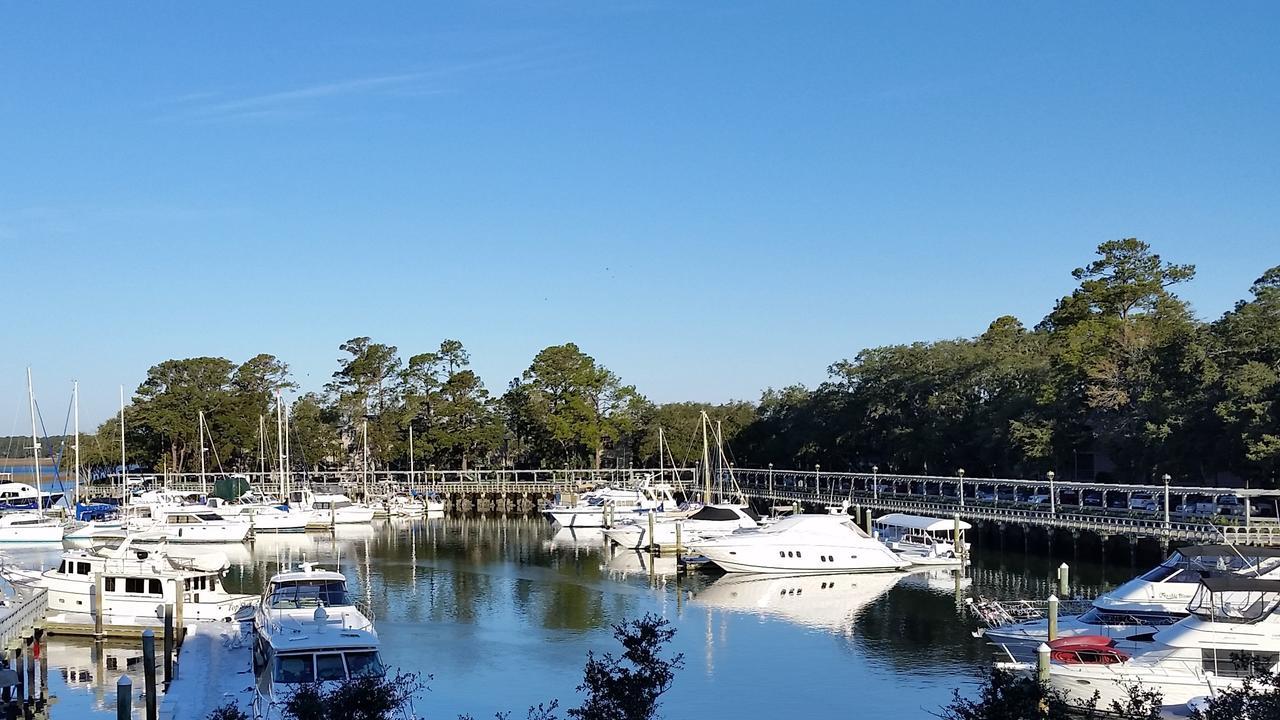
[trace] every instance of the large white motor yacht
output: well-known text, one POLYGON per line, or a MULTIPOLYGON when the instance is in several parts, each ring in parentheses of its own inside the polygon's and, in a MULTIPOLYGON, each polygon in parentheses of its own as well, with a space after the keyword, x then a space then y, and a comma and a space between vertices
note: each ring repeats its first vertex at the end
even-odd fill
POLYGON ((561 527, 581 528, 604 527, 609 520, 616 522, 651 510, 659 512, 673 512, 677 510, 678 504, 672 493, 672 487, 666 483, 654 484, 646 481, 634 489, 619 490, 607 487, 583 494, 576 504, 568 505, 555 505, 544 511, 544 515, 561 527))
POLYGON ((308 563, 304 563, 297 569, 272 576, 254 613, 255 634, 253 659, 257 682, 257 693, 254 704, 255 716, 259 718, 275 717, 277 705, 301 684, 315 682, 339 682, 350 678, 381 675, 385 672, 378 653, 378 639, 369 613, 359 607, 347 591, 346 578, 339 573, 321 570, 308 563))
POLYGON ((11 543, 30 543, 61 542, 64 534, 64 526, 59 520, 46 517, 35 511, 12 511, 0 513, 0 542, 11 543))
POLYGON ((251 530, 251 525, 243 522, 230 522, 203 505, 186 505, 174 507, 152 507, 152 518, 148 521, 130 521, 128 526, 131 531, 147 531, 148 539, 162 538, 169 543, 238 543, 246 540, 251 530))
POLYGON ((704 506, 685 519, 664 518, 653 523, 653 537, 649 537, 649 526, 647 514, 629 518, 604 531, 604 535, 611 541, 626 549, 636 549, 653 545, 675 545, 677 536, 676 523, 682 523, 680 530, 680 540, 682 544, 729 534, 740 529, 752 529, 760 526, 760 517, 748 506, 737 504, 717 504, 704 506))
POLYGON ((837 573, 895 571, 907 568, 910 564, 859 528, 852 517, 845 515, 797 515, 782 519, 775 524, 756 530, 741 530, 731 534, 690 544, 692 551, 701 554, 727 572, 802 573, 837 573))
MULTIPOLYGON (((1198 591, 1201 578, 1240 575, 1269 577, 1280 574, 1280 548, 1220 545, 1197 545, 1180 548, 1155 568, 1094 599, 1086 611, 1076 616, 1059 618, 1058 637, 1085 635, 1103 636, 1120 640, 1151 640, 1155 631, 1188 616, 1187 605, 1198 591)), ((982 631, 985 637, 995 643, 1014 646, 1036 646, 1048 639, 1048 621, 1044 617, 991 627, 982 631)), ((992 617, 1002 617, 1006 613, 995 613, 992 617)))
POLYGON ((1100 636, 1065 638, 1051 642, 1050 683, 1079 699, 1086 700, 1096 692, 1100 695, 1100 708, 1127 696, 1126 686, 1140 684, 1145 689, 1161 691, 1164 705, 1179 706, 1199 697, 1212 696, 1225 689, 1239 686, 1244 678, 1258 671, 1275 672, 1280 658, 1280 616, 1275 611, 1280 602, 1280 581, 1232 575, 1203 578, 1188 608, 1190 615, 1156 632, 1154 642, 1131 645, 1100 636))
POLYGON ((128 538, 108 541, 90 550, 77 549, 64 552, 57 567, 44 571, 2 568, 0 575, 12 584, 47 588, 49 613, 69 613, 75 616, 68 621, 93 623, 91 613, 98 611, 93 596, 97 577, 102 576, 103 592, 100 604, 105 624, 152 625, 164 616, 165 605, 176 603, 178 593, 182 594, 184 620, 230 620, 241 606, 252 600, 252 596, 227 593, 221 581, 228 564, 225 554, 215 552, 187 558, 172 557, 161 547, 142 548, 128 538))

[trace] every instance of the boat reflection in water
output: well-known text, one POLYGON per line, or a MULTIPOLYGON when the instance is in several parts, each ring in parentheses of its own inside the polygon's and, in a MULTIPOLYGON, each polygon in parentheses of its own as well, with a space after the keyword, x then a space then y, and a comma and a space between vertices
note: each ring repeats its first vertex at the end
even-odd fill
POLYGON ((611 575, 620 578, 631 576, 646 576, 669 577, 675 576, 678 570, 677 558, 673 555, 655 555, 637 550, 620 550, 603 565, 603 569, 611 575))
POLYGON ((544 542, 544 550, 554 550, 563 548, 578 549, 598 549, 604 547, 605 539, 602 528, 582 528, 562 527, 557 530, 552 538, 544 542))
POLYGON ((693 603, 719 609, 781 619, 803 626, 852 634, 857 617, 862 610, 889 592, 905 575, 894 573, 857 573, 814 575, 736 574, 722 576, 693 596, 693 603))
MULTIPOLYGON (((63 710, 70 710, 69 717, 77 716, 75 709, 87 706, 98 711, 114 710, 116 706, 116 684, 122 676, 128 675, 137 683, 142 678, 144 666, 141 643, 122 640, 95 643, 92 639, 52 635, 47 638, 45 650, 51 674, 60 677, 66 688, 56 688, 57 701, 63 710)), ((164 683, 163 664, 158 662, 157 683, 164 683)), ((141 706, 139 693, 134 700, 135 706, 141 706)))

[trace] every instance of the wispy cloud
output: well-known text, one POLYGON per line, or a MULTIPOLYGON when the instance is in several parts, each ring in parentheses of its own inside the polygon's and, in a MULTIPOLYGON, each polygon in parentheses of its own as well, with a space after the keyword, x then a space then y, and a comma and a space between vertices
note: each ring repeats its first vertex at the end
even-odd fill
POLYGON ((168 111, 161 116, 163 120, 227 121, 282 117, 314 112, 330 103, 349 97, 416 97, 456 92, 458 80, 467 76, 516 71, 542 64, 530 54, 501 56, 418 71, 368 76, 313 84, 264 93, 235 96, 216 92, 194 92, 166 100, 168 111))

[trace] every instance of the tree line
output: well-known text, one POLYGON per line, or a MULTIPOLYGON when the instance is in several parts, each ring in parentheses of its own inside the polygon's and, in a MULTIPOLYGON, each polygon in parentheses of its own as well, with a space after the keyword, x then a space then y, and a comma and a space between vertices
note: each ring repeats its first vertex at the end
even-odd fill
MULTIPOLYGON (((830 365, 825 383, 765 390, 758 402, 655 404, 573 343, 546 347, 497 395, 470 368, 470 355, 460 341, 448 339, 430 351, 411 354, 364 336, 341 343, 337 368, 324 388, 296 395, 287 404, 290 457, 295 469, 359 466, 367 443, 370 464, 379 469, 407 469, 411 458, 418 468, 638 467, 658 462, 658 428, 664 428, 676 461, 691 462, 699 455, 698 416, 704 411, 721 423, 723 436, 739 465, 793 467, 950 475, 962 468, 971 476, 1039 476, 1050 469, 1070 478, 1086 456, 1115 481, 1143 482, 1167 472, 1182 482, 1212 483, 1231 475, 1259 486, 1276 483, 1280 463, 1280 266, 1265 271, 1235 307, 1213 321, 1202 321, 1173 290, 1194 278, 1195 266, 1166 262, 1145 243, 1133 238, 1101 243, 1092 262, 1071 272, 1079 284, 1030 329, 1013 316, 998 317, 978 336, 870 348, 830 365)), ((240 363, 213 357, 167 360, 150 368, 124 413, 130 462, 190 472, 199 460, 197 411, 205 412, 207 464, 231 471, 270 467, 276 454, 275 397, 296 390, 285 361, 264 353, 240 363)), ((91 464, 119 464, 119 427, 115 419, 104 422, 81 453, 91 464)))

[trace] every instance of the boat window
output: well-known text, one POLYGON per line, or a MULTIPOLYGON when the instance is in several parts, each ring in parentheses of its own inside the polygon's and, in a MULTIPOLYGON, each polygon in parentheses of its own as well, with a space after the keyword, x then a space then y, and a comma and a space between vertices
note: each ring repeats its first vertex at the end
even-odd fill
POLYGON ((1160 565, 1153 569, 1142 575, 1140 579, 1150 582, 1162 582, 1178 573, 1182 568, 1175 566, 1160 565))
POLYGON ((353 604, 347 594, 343 580, 308 580, 300 581, 282 582, 273 587, 270 598, 270 606, 274 609, 314 608, 320 606, 341 606, 353 604))
POLYGON ((345 680, 346 674, 341 653, 333 653, 331 654, 318 654, 316 657, 316 678, 321 681, 336 680, 345 680))
POLYGON ((66 560, 60 562, 57 572, 61 574, 66 574, 66 560))
POLYGON ((781 557, 785 557, 785 552, 783 551, 779 551, 780 558, 781 557))
POLYGON ((205 522, 218 521, 222 519, 221 517, 216 514, 207 513, 203 514, 198 514, 196 517, 205 522))
POLYGON ((363 651, 346 653, 346 661, 349 672, 351 678, 364 677, 373 677, 382 676, 385 671, 376 652, 372 651, 363 651))
POLYGON ((140 594, 144 592, 144 578, 125 578, 125 593, 135 593, 140 594))
POLYGON ((86 562, 78 562, 76 568, 77 574, 84 575, 90 574, 90 564, 86 562))
POLYGON ((314 682, 313 655, 290 655, 277 657, 274 681, 278 683, 289 683, 289 684, 314 682))
POLYGON ((1202 652, 1202 668, 1221 677, 1244 678, 1260 673, 1270 672, 1280 659, 1280 653, 1270 652, 1257 652, 1248 650, 1216 649, 1204 648, 1202 652))
POLYGON ((116 577, 105 577, 104 580, 104 590, 107 592, 114 592, 116 588, 116 577))
POLYGON ((797 558, 800 558, 801 556, 801 552, 797 550, 795 554, 797 558))

